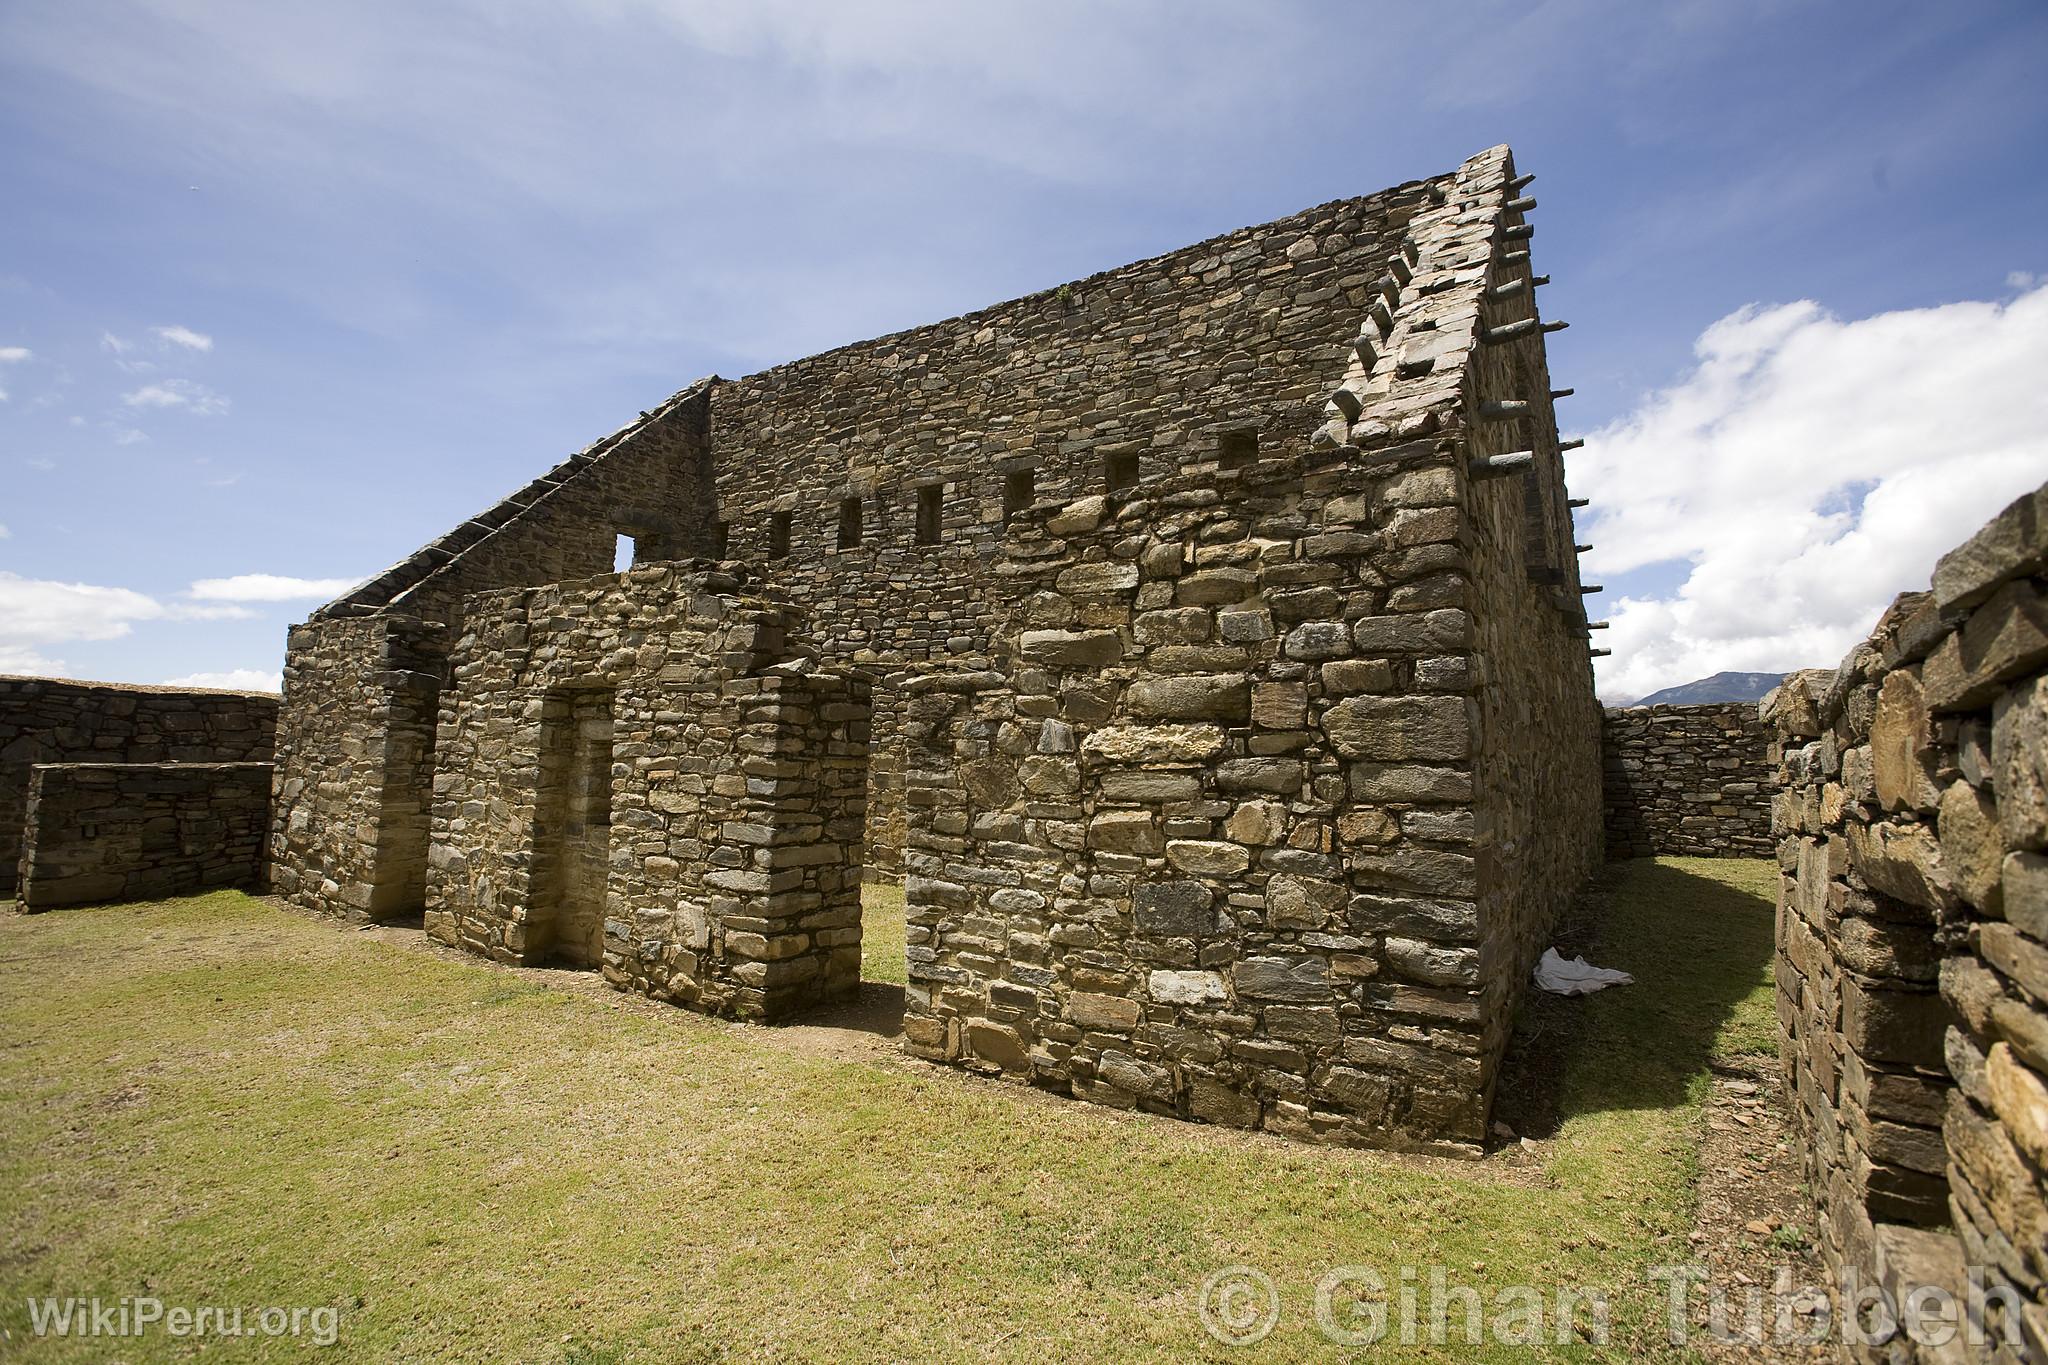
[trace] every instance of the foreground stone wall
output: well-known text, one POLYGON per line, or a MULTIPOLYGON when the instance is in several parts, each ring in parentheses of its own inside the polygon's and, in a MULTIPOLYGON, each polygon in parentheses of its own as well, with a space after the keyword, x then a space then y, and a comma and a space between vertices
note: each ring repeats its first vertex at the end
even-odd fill
POLYGON ((1918 1275, 1959 1280, 1967 1263, 2023 1306, 1994 1310, 1992 1328, 2011 1322, 2038 1359, 2048 1348, 2048 855, 2048 584, 2048 486, 2017 502, 1938 564, 1931 593, 1904 595, 1836 673, 1797 674, 1763 705, 1781 743, 1785 789, 1776 799, 1782 878, 1778 970, 1784 1061, 1810 1182, 1824 1213, 1825 1248, 1839 1262, 1893 1272, 1913 1246, 1918 1275), (1953 1241, 1906 1228, 1952 1225, 1953 1241))
POLYGON ((265 762, 271 758, 280 699, 268 693, 139 686, 24 677, 0 677, 0 898, 14 896, 33 765, 63 763, 265 762))
POLYGON ((426 922, 433 938, 506 962, 600 966, 610 982, 712 1013, 773 1020, 857 990, 860 965, 860 893, 868 708, 863 683, 789 659, 789 636, 802 618, 785 601, 745 593, 739 576, 663 566, 583 582, 479 595, 468 603, 441 714, 426 922))
POLYGON ((1770 731, 1752 702, 1607 708, 1603 722, 1604 822, 1608 858, 1621 859, 1671 855, 1718 857, 1770 857, 1776 852, 1771 802, 1778 775, 1770 731))
POLYGON ((27 912, 100 902, 149 899, 225 887, 261 885, 271 792, 272 764, 246 763, 56 764, 32 768, 17 887, 18 902, 27 912))

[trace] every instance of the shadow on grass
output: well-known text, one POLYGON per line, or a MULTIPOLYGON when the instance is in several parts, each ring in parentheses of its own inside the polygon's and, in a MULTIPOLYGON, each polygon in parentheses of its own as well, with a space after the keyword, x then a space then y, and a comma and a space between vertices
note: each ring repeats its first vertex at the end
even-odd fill
POLYGON ((1671 1107, 1685 1102, 1713 1069, 1759 1074, 1775 1058, 1776 1026, 1771 982, 1776 868, 1761 860, 1658 859, 1607 865, 1558 925, 1552 941, 1566 958, 1584 954, 1594 965, 1626 969, 1637 982, 1584 997, 1557 997, 1530 987, 1520 1010, 1503 1067, 1495 1115, 1522 1136, 1549 1137, 1574 1116, 1611 1110, 1671 1107))

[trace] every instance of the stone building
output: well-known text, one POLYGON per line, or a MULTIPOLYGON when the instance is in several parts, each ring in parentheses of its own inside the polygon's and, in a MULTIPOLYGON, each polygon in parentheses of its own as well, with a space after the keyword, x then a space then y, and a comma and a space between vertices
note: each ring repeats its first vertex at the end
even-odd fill
POLYGON ((692 1007, 771 1020, 852 989, 859 964, 858 886, 864 870, 904 873, 911 921, 906 1031, 913 1050, 1113 1103, 1334 1141, 1463 1148, 1480 1140, 1515 1000, 1554 914, 1600 856, 1600 721, 1544 345, 1524 187, 1503 147, 1446 174, 1318 208, 961 317, 682 392, 313 615, 289 637, 271 854, 275 891, 323 911, 382 919, 423 912, 434 936, 507 961, 560 960, 692 1007), (612 572, 624 536, 635 567, 612 572))

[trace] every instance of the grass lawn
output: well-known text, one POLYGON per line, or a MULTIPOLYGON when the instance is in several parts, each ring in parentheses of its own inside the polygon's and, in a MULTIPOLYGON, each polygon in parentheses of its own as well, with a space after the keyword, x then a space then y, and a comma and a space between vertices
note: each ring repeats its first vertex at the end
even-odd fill
MULTIPOLYGON (((1111 1111, 866 1050, 801 1047, 789 1032, 721 1023, 593 989, 571 989, 306 918, 236 893, 0 921, 0 1357, 57 1360, 182 1358, 196 1343, 30 1340, 26 1299, 43 1295, 156 1296, 167 1304, 338 1307, 339 1341, 326 1358, 562 1361, 1334 1358, 1313 1324, 1314 1285, 1333 1266, 1365 1265, 1397 1285, 1402 1264, 1445 1265, 1455 1284, 1611 1287, 1615 1344, 1555 1353, 1601 1359, 1668 1354, 1646 1265, 1684 1259, 1708 1062, 1761 1064, 1774 1047, 1768 978, 1774 870, 1766 863, 1669 860, 1628 865, 1600 919, 1567 939, 1642 983, 1578 1001, 1535 1000, 1521 1031, 1522 1071, 1502 1103, 1541 1142, 1466 1164, 1332 1150, 1111 1111), (1238 1263, 1271 1275, 1283 1310, 1261 1346, 1230 1351, 1204 1336, 1195 1304, 1205 1274, 1238 1263)), ((1526 1350, 1380 1347, 1390 1359, 1527 1359, 1526 1350)), ((297 1357, 310 1348, 288 1339, 209 1343, 228 1359, 297 1357)), ((870 975, 902 977, 900 901, 892 944, 870 975)))

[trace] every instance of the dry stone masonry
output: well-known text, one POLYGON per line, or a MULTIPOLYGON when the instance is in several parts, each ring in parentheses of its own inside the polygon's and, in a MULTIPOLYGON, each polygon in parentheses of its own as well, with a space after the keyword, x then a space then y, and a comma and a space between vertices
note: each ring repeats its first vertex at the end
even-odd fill
POLYGON ((1555 912, 1599 855, 1599 728, 1556 424, 1529 259, 1526 184, 1499 147, 1448 175, 1321 207, 1043 293, 735 380, 705 379, 315 615, 290 637, 272 849, 276 890, 319 911, 380 920, 421 913, 434 936, 501 960, 595 966, 616 984, 708 1011, 772 1020, 844 994, 857 982, 862 870, 907 870, 911 923, 908 1035, 917 1051, 1119 1104, 1334 1141, 1470 1150, 1484 1135, 1493 1074, 1521 987, 1555 912), (635 570, 609 572, 619 536, 633 538, 635 570))
POLYGON ((1603 721, 1604 819, 1607 857, 1617 860, 1665 855, 1724 857, 1773 857, 1777 843, 1771 834, 1771 798, 1778 778, 1769 731, 1752 703, 1671 705, 1607 709, 1603 721))
POLYGON ((270 761, 280 698, 268 693, 125 685, 42 678, 0 677, 0 897, 14 898, 29 808, 32 769, 39 764, 266 763, 270 761))
POLYGON ((266 762, 129 764, 97 763, 35 765, 32 772, 17 889, 18 904, 27 912, 99 902, 150 899, 221 888, 261 885, 269 819, 273 766, 266 762))
POLYGON ((1838 671, 1797 673, 1763 704, 1781 747, 1785 787, 1775 800, 1780 869, 1778 1000, 1787 1077, 1810 1184, 1824 1215, 1824 1246, 1834 1260, 1882 1275, 1898 1291, 1931 1280, 1959 1290, 1968 1265, 2006 1295, 1993 1300, 1990 1328, 2017 1332, 2023 1346, 1998 1359, 2048 1358, 2048 918, 2048 540, 2048 485, 2015 503, 1937 565, 1931 592, 1903 595, 1838 671))

